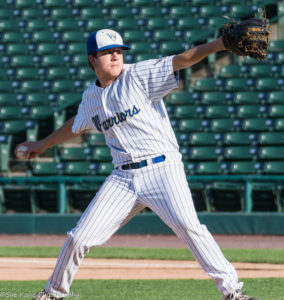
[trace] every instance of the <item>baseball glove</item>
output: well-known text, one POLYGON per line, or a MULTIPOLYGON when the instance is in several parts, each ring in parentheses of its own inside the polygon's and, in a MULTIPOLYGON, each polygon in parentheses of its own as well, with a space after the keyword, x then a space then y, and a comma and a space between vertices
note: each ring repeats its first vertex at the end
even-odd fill
POLYGON ((225 23, 222 34, 223 43, 226 49, 230 51, 239 56, 247 56, 258 59, 263 60, 266 58, 269 46, 269 39, 270 35, 269 28, 269 20, 265 17, 261 18, 251 18, 241 22, 237 22, 233 20, 233 24, 229 24, 225 23))

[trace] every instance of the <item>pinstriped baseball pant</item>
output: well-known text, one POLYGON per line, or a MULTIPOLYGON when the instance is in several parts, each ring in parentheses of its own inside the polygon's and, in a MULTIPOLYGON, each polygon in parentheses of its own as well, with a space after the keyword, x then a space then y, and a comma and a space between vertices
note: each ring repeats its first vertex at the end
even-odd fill
POLYGON ((211 276, 220 292, 225 295, 240 287, 236 271, 223 255, 220 249, 205 226, 200 224, 196 214, 191 195, 181 161, 167 158, 166 161, 134 170, 123 170, 115 169, 107 179, 82 216, 74 229, 68 233, 69 236, 62 248, 53 272, 48 281, 45 290, 55 297, 63 297, 68 295, 74 276, 85 254, 93 247, 101 245, 107 241, 118 229, 126 223, 139 211, 146 206, 150 207, 187 245, 206 273, 211 276))

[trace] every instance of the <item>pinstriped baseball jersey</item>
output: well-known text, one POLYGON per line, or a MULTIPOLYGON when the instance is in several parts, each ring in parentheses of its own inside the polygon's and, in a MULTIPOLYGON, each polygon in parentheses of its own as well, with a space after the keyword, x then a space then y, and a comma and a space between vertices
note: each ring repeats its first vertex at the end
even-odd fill
POLYGON ((150 156, 154 156, 164 153, 178 153, 179 148, 162 98, 174 88, 178 87, 178 73, 173 72, 172 60, 173 56, 169 56, 161 59, 154 59, 124 66, 122 74, 111 84, 104 88, 99 87, 95 82, 83 93, 83 98, 78 110, 72 129, 74 133, 78 133, 86 129, 94 129, 99 132, 103 132, 106 139, 106 144, 110 147, 114 166, 118 166, 132 162, 140 161, 150 156))

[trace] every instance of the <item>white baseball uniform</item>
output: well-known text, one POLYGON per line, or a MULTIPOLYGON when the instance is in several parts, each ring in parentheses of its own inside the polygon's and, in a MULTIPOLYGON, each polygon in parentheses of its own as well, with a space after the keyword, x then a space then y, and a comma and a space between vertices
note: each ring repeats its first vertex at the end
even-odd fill
POLYGON ((179 148, 162 99, 167 93, 178 86, 178 73, 173 73, 172 56, 159 59, 146 61, 124 66, 122 74, 109 86, 101 89, 95 82, 85 91, 74 122, 72 130, 76 133, 92 128, 105 134, 106 142, 110 148, 115 168, 106 180, 81 217, 75 228, 68 233, 69 236, 62 248, 53 273, 47 283, 45 290, 55 297, 62 297, 67 296, 74 276, 85 254, 93 247, 101 245, 107 241, 113 234, 139 211, 146 206, 151 208, 187 245, 206 273, 213 278, 218 289, 224 294, 228 294, 241 287, 234 267, 226 260, 217 244, 205 226, 199 223, 186 178, 179 148), (129 164, 142 162, 140 167, 129 170, 129 164))

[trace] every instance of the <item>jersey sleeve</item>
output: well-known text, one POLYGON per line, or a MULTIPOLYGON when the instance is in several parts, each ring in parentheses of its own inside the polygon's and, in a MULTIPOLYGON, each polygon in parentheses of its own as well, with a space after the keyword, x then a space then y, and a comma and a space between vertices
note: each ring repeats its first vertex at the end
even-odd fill
POLYGON ((173 71, 173 67, 172 60, 174 56, 169 56, 159 59, 153 59, 140 62, 132 65, 131 71, 133 75, 140 83, 149 98, 154 101, 157 101, 161 99, 173 89, 178 87, 179 81, 179 73, 173 71))
POLYGON ((78 134, 85 130, 92 128, 88 125, 86 113, 85 111, 86 109, 85 107, 85 103, 84 99, 83 99, 80 104, 72 126, 72 131, 74 134, 78 134))

